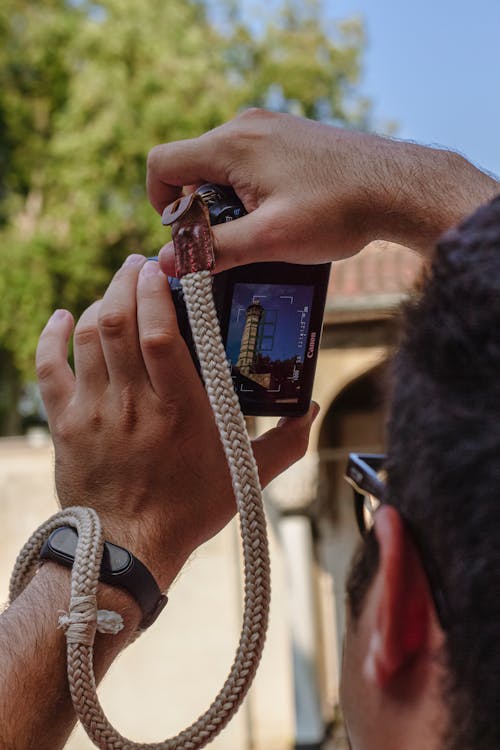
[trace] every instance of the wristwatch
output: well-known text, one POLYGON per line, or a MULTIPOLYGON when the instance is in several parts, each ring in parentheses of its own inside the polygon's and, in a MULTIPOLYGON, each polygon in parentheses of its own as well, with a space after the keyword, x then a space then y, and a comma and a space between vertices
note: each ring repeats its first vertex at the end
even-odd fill
MULTIPOLYGON (((167 603, 168 597, 161 592, 153 576, 144 564, 127 550, 119 546, 105 541, 100 571, 99 580, 104 583, 123 588, 135 599, 141 610, 143 616, 138 629, 142 631, 148 628, 156 619, 167 603)), ((76 530, 69 526, 64 526, 53 531, 45 542, 40 553, 40 560, 52 560, 71 568, 74 561, 78 537, 76 530)))

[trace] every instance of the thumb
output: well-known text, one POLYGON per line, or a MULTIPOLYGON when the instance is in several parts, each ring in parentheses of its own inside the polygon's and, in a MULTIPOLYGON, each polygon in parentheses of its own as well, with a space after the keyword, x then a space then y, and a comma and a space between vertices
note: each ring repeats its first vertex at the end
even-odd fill
MULTIPOLYGON (((258 208, 239 219, 212 227, 215 259, 215 274, 233 267, 261 261, 285 260, 279 253, 278 246, 273 242, 275 221, 275 210, 271 204, 262 204, 258 208)), ((175 276, 175 254, 173 242, 169 242, 159 251, 159 260, 162 271, 169 276, 175 276)))
POLYGON ((276 477, 304 455, 308 446, 310 429, 320 409, 319 405, 313 401, 307 413, 300 417, 279 419, 278 425, 252 441, 253 452, 258 465, 261 486, 264 487, 276 477))

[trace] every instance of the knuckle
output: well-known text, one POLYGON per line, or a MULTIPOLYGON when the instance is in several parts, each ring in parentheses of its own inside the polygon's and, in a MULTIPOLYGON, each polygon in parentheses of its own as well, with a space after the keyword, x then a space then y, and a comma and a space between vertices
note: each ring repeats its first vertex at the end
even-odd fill
POLYGON ((307 452, 309 444, 309 434, 308 430, 301 428, 294 437, 293 446, 294 450, 294 454, 297 460, 303 456, 307 452))
POLYGON ((263 118, 269 113, 268 111, 258 107, 249 107, 240 113, 235 119, 240 120, 249 120, 259 118, 263 118))
POLYGON ((90 344, 94 344, 98 338, 98 333, 97 329, 93 326, 85 325, 77 325, 74 334, 74 344, 80 346, 85 346, 90 344))
POLYGON ((160 160, 162 153, 165 147, 161 145, 155 145, 149 152, 147 158, 147 170, 152 173, 156 172, 157 166, 160 160))
POLYGON ((54 439, 60 444, 66 444, 71 442, 75 435, 75 427, 74 422, 63 417, 55 420, 51 426, 51 432, 54 439))
POLYGON ((268 128, 272 127, 280 117, 280 113, 274 112, 256 107, 252 107, 243 111, 234 119, 234 123, 251 129, 255 138, 261 131, 265 134, 268 128))
POLYGON ((131 266, 125 265, 117 269, 113 277, 113 283, 125 279, 130 275, 130 271, 134 269, 133 265, 131 266))
POLYGON ((46 382, 53 378, 56 374, 57 368, 56 362, 52 359, 47 357, 38 357, 36 364, 36 369, 38 380, 41 382, 46 382))
POLYGON ((261 114, 258 109, 252 108, 239 114, 226 125, 225 132, 219 134, 223 136, 224 142, 228 142, 232 146, 245 143, 256 137, 260 120, 261 114))
POLYGON ((111 311, 103 311, 99 314, 98 321, 99 330, 104 337, 109 338, 117 338, 123 335, 123 334, 131 324, 131 316, 123 310, 113 310, 111 311))
POLYGON ((181 342, 179 336, 172 333, 156 331, 143 334, 141 338, 141 346, 145 355, 152 358, 164 358, 166 354, 170 358, 179 356, 181 352, 181 342))
MULTIPOLYGON (((285 244, 290 242, 290 231, 288 226, 286 220, 281 217, 277 211, 270 212, 264 213, 254 213, 252 229, 253 245, 259 249, 259 255, 269 260, 272 260, 279 257, 279 254, 285 244)), ((241 262, 245 262, 245 256, 248 251, 246 247, 242 247, 241 252, 241 262)))
POLYGON ((102 409, 97 406, 89 413, 89 423, 91 427, 94 432, 100 432, 104 424, 104 417, 102 409))
POLYGON ((228 152, 238 159, 251 160, 259 157, 255 149, 259 149, 260 154, 267 153, 268 143, 266 149, 263 148, 277 129, 276 113, 256 108, 251 108, 241 113, 228 123, 226 129, 220 135, 228 152))

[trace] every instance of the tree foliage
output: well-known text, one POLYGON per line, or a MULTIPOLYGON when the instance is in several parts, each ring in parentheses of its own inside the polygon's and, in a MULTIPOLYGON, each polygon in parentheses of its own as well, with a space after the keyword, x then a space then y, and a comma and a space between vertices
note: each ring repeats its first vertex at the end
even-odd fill
POLYGON ((165 240, 164 231, 146 199, 144 184, 147 151, 156 143, 194 136, 223 122, 245 106, 262 105, 359 125, 366 125, 366 106, 354 93, 359 76, 363 37, 361 23, 352 21, 329 33, 323 28, 321 7, 316 3, 287 4, 260 30, 242 20, 237 0, 218 6, 219 15, 213 16, 214 4, 203 0, 103 0, 95 4, 86 0, 3 0, 0 10, 0 340, 0 380, 16 374, 25 379, 32 377, 35 346, 40 330, 54 307, 69 307, 77 316, 104 288, 112 272, 130 251, 152 254, 165 240))

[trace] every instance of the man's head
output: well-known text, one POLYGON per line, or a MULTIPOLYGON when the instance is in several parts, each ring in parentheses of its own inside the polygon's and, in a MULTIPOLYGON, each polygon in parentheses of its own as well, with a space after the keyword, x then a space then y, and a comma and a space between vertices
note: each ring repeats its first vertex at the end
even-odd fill
POLYGON ((417 298, 406 305, 402 339, 393 365, 393 388, 388 433, 387 488, 383 506, 377 511, 374 529, 355 560, 348 587, 350 610, 345 659, 343 692, 346 717, 355 750, 378 748, 377 737, 385 734, 385 750, 419 747, 461 750, 497 750, 500 746, 500 721, 498 689, 500 678, 500 196, 445 236, 437 248, 432 267, 417 298), (440 606, 440 588, 445 599, 440 606))

